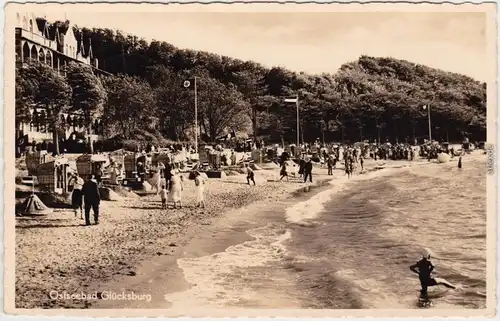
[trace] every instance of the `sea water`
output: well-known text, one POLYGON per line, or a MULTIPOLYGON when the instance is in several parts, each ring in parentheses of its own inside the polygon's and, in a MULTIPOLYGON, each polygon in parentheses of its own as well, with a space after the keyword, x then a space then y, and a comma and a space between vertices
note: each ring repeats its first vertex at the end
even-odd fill
POLYGON ((418 276, 409 271, 409 266, 419 260, 423 248, 429 248, 433 253, 432 261, 435 266, 435 275, 459 286, 458 290, 445 290, 440 287, 430 288, 430 294, 436 296, 437 306, 449 308, 484 308, 486 300, 486 195, 485 160, 464 160, 464 169, 458 170, 456 163, 422 166, 346 185, 343 191, 332 196, 328 202, 322 204, 323 210, 314 219, 314 229, 303 226, 294 227, 288 249, 292 254, 301 257, 300 264, 307 266, 307 259, 315 263, 308 266, 309 274, 302 278, 302 288, 317 290, 317 300, 311 300, 311 307, 324 308, 335 306, 346 308, 399 308, 412 307, 418 295, 419 285, 418 276))
POLYGON ((460 286, 458 290, 431 289, 430 294, 436 296, 436 307, 449 308, 484 308, 486 300, 486 194, 485 159, 477 160, 464 158, 464 169, 459 170, 454 162, 446 164, 433 164, 402 169, 388 169, 354 177, 349 181, 336 171, 337 177, 330 184, 311 191, 294 200, 263 206, 259 209, 259 218, 251 222, 254 213, 241 214, 249 223, 248 234, 253 240, 230 246, 222 252, 200 257, 183 258, 177 261, 186 279, 192 286, 188 291, 168 294, 165 298, 176 308, 182 309, 188 306, 266 308, 318 308, 322 309, 349 308, 416 308, 419 287, 418 276, 409 270, 409 266, 419 260, 424 247, 433 251, 432 263, 436 266, 435 277, 440 277, 460 286))

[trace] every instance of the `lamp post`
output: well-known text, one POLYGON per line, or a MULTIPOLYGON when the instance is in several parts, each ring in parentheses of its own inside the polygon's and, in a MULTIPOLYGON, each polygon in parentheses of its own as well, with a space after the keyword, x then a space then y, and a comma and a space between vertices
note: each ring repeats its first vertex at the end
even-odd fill
POLYGON ((432 142, 431 124, 430 108, 430 104, 426 105, 424 105, 423 108, 425 110, 427 110, 428 118, 428 130, 429 142, 432 142))

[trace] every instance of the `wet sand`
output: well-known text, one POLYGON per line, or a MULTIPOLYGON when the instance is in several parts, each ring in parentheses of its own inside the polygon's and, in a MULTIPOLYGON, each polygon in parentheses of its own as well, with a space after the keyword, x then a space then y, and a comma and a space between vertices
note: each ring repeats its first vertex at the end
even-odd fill
MULTIPOLYGON (((333 185, 324 180, 318 184, 301 187, 284 183, 290 190, 282 197, 259 201, 240 209, 230 211, 213 221, 210 226, 203 226, 197 230, 196 235, 189 240, 169 258, 155 258, 142 262, 137 274, 134 278, 119 278, 105 285, 107 291, 143 293, 151 294, 153 300, 147 303, 136 301, 100 301, 94 307, 103 308, 168 308, 181 311, 193 306, 202 307, 304 308, 312 295, 309 291, 301 291, 296 284, 297 277, 294 273, 297 268, 283 261, 285 253, 282 245, 290 236, 286 226, 289 220, 284 209, 299 205, 301 212, 317 209, 318 203, 311 209, 300 205, 310 198, 326 192, 330 197, 332 186, 336 184, 340 188, 347 180, 340 169, 334 171, 334 177, 326 177, 333 185), (233 273, 240 268, 245 273, 233 273), (273 279, 272 286, 268 281, 273 279)), ((389 162, 388 166, 409 166, 411 162, 389 162)), ((378 164, 369 161, 366 167, 369 173, 378 164)), ((351 180, 365 179, 369 174, 357 175, 351 180)), ((414 161, 413 165, 422 164, 414 161)))
MULTIPOLYGON (((185 192, 185 208, 166 212, 161 210, 158 196, 149 196, 104 203, 102 220, 99 226, 84 227, 69 211, 56 212, 49 218, 18 220, 16 228, 16 307, 115 308, 164 308, 185 310, 193 306, 220 307, 293 308, 311 307, 308 303, 315 294, 312 289, 305 291, 296 286, 299 278, 296 272, 304 269, 294 257, 293 265, 283 246, 291 237, 287 224, 313 228, 309 221, 314 219, 319 206, 324 206, 327 199, 342 190, 347 180, 342 168, 335 170, 333 176, 326 176, 326 168, 314 168, 314 184, 305 184, 292 178, 290 182, 276 182, 280 169, 256 171, 257 187, 245 185, 245 175, 230 176, 222 180, 209 180, 207 186, 207 210, 193 207, 195 195, 194 183, 187 181, 185 192), (94 299, 54 300, 47 295, 50 290, 71 292, 100 293, 104 292, 147 294, 151 300, 110 300, 94 299), (305 204, 310 197, 317 197, 314 206, 305 204)), ((354 176, 351 181, 367 179, 380 164, 385 163, 385 167, 398 167, 426 165, 427 161, 412 162, 402 161, 374 161, 369 160, 365 162, 366 174, 354 176)))
MULTIPOLYGON (((256 202, 264 201, 270 203, 286 198, 293 190, 306 185, 297 181, 288 183, 276 181, 280 169, 256 171, 257 186, 248 186, 244 175, 229 176, 221 180, 208 180, 206 187, 207 208, 203 209, 195 208, 195 187, 193 181, 186 181, 184 196, 184 208, 175 210, 162 211, 159 196, 153 195, 136 198, 124 198, 114 202, 102 202, 100 224, 85 227, 82 220, 75 218, 72 211, 65 209, 59 209, 49 216, 34 218, 17 218, 16 223, 16 307, 21 308, 43 307, 88 308, 103 300, 55 299, 50 297, 50 291, 61 293, 99 293, 111 288, 103 289, 103 284, 117 282, 121 284, 142 283, 141 275, 152 276, 145 282, 168 276, 170 289, 183 289, 187 287, 175 263, 178 257, 184 255, 184 246, 201 231, 209 228, 215 218, 223 216, 238 215, 239 209, 256 202), (158 265, 170 268, 159 271, 158 265), (150 260, 158 263, 141 263, 150 260)), ((222 242, 212 249, 199 246, 200 255, 206 252, 219 251, 228 246, 222 242)), ((250 237, 242 232, 238 238, 228 243, 238 243, 250 237)), ((318 173, 326 171, 325 169, 316 169, 318 173)), ((219 235, 225 234, 221 230, 219 235)))

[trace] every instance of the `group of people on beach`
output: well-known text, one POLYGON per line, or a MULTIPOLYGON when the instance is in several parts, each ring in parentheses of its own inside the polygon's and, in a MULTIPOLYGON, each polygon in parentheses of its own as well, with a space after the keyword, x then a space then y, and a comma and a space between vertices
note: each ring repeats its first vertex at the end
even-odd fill
MULTIPOLYGON (((163 184, 161 179, 160 181, 161 187, 157 189, 157 195, 159 193, 162 204, 162 209, 169 209, 169 203, 173 204, 173 209, 176 209, 177 207, 182 208, 182 194, 184 190, 184 176, 180 174, 179 170, 175 169, 171 169, 168 176, 165 179, 163 184)), ((196 188, 197 207, 205 208, 205 181, 203 177, 199 171, 192 172, 193 178, 196 188)))
POLYGON ((83 212, 85 216, 85 225, 91 225, 90 218, 90 212, 92 209, 94 216, 94 221, 96 225, 99 224, 99 210, 101 198, 99 190, 99 184, 94 175, 89 176, 88 180, 84 181, 75 171, 70 179, 68 183, 72 190, 71 203, 76 217, 80 212, 80 219, 84 219, 83 212))
MULTIPOLYGON (((299 178, 304 180, 305 184, 309 178, 309 183, 312 183, 312 172, 313 166, 310 158, 306 159, 302 157, 299 162, 299 168, 298 172, 299 178)), ((280 172, 280 181, 282 181, 285 176, 288 182, 289 180, 288 170, 287 167, 287 163, 286 161, 282 161, 280 172)))

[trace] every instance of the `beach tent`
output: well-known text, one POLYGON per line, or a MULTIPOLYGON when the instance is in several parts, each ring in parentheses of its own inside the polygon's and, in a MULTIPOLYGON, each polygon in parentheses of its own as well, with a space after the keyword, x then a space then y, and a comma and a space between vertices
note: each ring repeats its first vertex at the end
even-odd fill
POLYGON ((52 209, 48 207, 40 200, 36 194, 32 194, 23 202, 21 210, 21 214, 28 215, 45 215, 49 214, 53 212, 53 209, 52 209))
POLYGON ((124 163, 124 157, 126 153, 127 152, 123 149, 121 149, 110 152, 108 155, 110 162, 112 162, 123 165, 124 163))
POLYGON ((159 165, 159 163, 166 164, 170 164, 172 159, 170 154, 168 153, 154 153, 152 156, 152 160, 151 162, 153 167, 158 167, 159 165))
POLYGON ((83 154, 76 159, 76 165, 77 171, 80 176, 85 179, 89 177, 95 173, 97 169, 97 165, 100 165, 103 170, 105 163, 109 162, 109 158, 102 154, 83 154))
POLYGON ((258 164, 262 163, 262 154, 260 150, 258 149, 253 149, 251 153, 251 158, 254 162, 258 164))
POLYGON ((68 159, 63 157, 59 157, 54 159, 53 161, 41 164, 36 168, 37 178, 39 188, 47 191, 62 194, 68 192, 68 170, 69 164, 68 159))
POLYGON ((137 170, 137 163, 141 162, 146 168, 147 163, 147 159, 146 156, 141 153, 131 153, 133 154, 129 154, 125 155, 124 159, 124 163, 125 171, 128 172, 136 172, 137 170))
POLYGON ((53 160, 54 158, 45 151, 34 151, 26 153, 26 164, 29 176, 36 176, 36 169, 39 165, 53 160))

